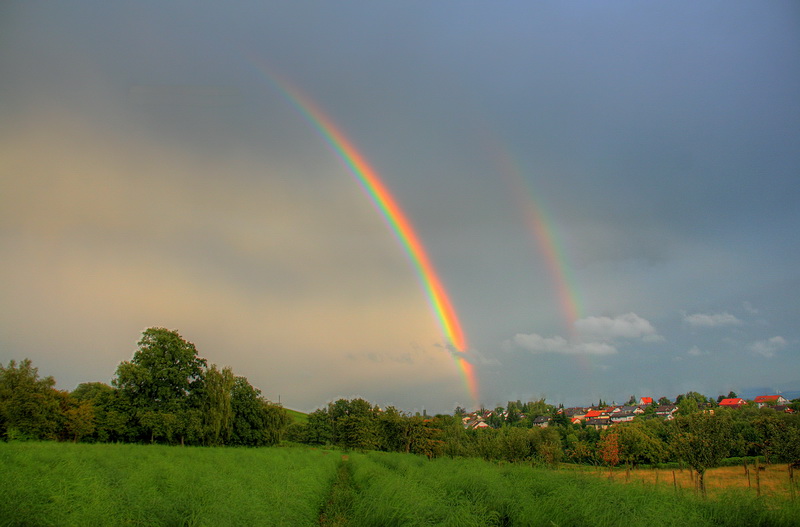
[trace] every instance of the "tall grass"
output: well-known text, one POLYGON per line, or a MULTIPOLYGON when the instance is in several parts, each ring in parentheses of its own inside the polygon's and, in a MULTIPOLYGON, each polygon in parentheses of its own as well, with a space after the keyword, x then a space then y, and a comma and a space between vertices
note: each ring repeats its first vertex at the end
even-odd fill
POLYGON ((498 465, 476 459, 427 459, 412 455, 374 452, 350 454, 346 461, 338 453, 302 448, 190 448, 132 445, 36 443, 0 443, 0 525, 146 525, 150 526, 239 525, 302 526, 306 525, 391 526, 443 525, 448 526, 584 526, 800 526, 800 501, 777 498, 756 498, 752 492, 719 493, 706 501, 691 491, 653 485, 615 483, 595 475, 510 464, 498 465))
POLYGON ((0 525, 165 525, 283 525, 290 526, 317 525, 319 513, 335 476, 338 457, 313 450, 287 449, 187 448, 133 445, 99 445, 47 443, 0 443, 0 525))
POLYGON ((800 525, 800 509, 795 502, 760 500, 751 495, 736 493, 721 495, 712 500, 704 500, 690 492, 677 492, 651 487, 618 484, 584 474, 566 473, 520 465, 495 465, 476 459, 438 459, 433 461, 396 454, 372 453, 352 458, 354 483, 358 486, 358 500, 353 508, 352 525, 491 525, 619 526, 760 526, 800 525))

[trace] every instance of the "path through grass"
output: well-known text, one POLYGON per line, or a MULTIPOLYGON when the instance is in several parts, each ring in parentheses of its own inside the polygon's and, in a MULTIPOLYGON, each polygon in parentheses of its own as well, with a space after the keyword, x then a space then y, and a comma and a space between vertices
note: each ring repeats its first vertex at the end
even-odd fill
POLYGON ((319 525, 327 527, 342 527, 347 525, 352 512, 353 505, 357 498, 357 492, 353 485, 352 479, 351 466, 349 462, 349 456, 343 455, 337 472, 337 476, 331 488, 330 493, 320 514, 319 525))

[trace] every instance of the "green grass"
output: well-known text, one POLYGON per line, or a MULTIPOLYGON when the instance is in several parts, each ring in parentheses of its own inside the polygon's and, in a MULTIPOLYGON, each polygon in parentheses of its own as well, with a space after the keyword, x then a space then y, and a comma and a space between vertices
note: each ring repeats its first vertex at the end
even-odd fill
POLYGON ((289 409, 285 409, 293 421, 294 422, 304 424, 308 422, 308 414, 304 413, 294 410, 289 409))
POLYGON ((346 461, 338 452, 304 448, 191 448, 133 445, 100 445, 49 443, 0 443, 0 525, 164 525, 249 525, 406 526, 429 525, 474 526, 694 526, 800 526, 800 501, 758 498, 746 493, 725 493, 704 501, 692 492, 668 490, 651 485, 613 483, 593 475, 510 464, 498 465, 475 459, 428 459, 411 455, 383 453, 351 453, 346 461))
POLYGON ((800 508, 797 503, 784 500, 761 500, 743 493, 728 493, 711 500, 704 500, 689 492, 675 492, 648 486, 624 485, 573 472, 561 472, 521 465, 493 465, 477 459, 438 459, 433 461, 396 454, 371 453, 350 456, 358 498, 352 509, 351 525, 404 525, 471 525, 640 526, 795 526, 800 524, 800 508))
POLYGON ((0 445, 0 509, 0 525, 157 525, 281 525, 292 526, 317 525, 320 511, 336 474, 338 456, 320 451, 293 449, 188 448, 134 445, 99 445, 51 443, 12 443, 0 445))

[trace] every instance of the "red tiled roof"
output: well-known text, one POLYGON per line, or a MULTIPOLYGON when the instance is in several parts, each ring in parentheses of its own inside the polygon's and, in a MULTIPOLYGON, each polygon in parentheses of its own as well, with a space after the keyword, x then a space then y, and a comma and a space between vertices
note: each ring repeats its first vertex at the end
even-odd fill
POLYGON ((744 400, 740 398, 730 398, 728 399, 724 399, 718 403, 721 406, 739 406, 745 404, 744 400))
POLYGON ((764 396, 757 396, 754 400, 756 403, 777 401, 781 396, 777 395, 766 395, 764 396))
POLYGON ((653 400, 652 397, 641 397, 640 400, 641 400, 641 404, 652 404, 653 400))
POLYGON ((599 417, 602 413, 601 411, 597 410, 591 410, 585 414, 584 418, 589 419, 599 417))

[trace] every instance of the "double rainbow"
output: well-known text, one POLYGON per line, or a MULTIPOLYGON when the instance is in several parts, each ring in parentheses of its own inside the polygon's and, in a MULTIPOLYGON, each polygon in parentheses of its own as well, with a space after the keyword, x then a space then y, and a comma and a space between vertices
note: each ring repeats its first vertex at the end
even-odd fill
POLYGON ((420 239, 409 220, 377 173, 339 127, 333 121, 315 102, 289 83, 262 67, 262 71, 267 78, 320 134, 325 141, 344 163, 370 197, 407 253, 425 290, 428 301, 445 336, 455 350, 452 354, 456 359, 474 403, 478 402, 478 389, 477 380, 473 366, 463 356, 467 349, 467 341, 452 304, 440 279, 420 239))

